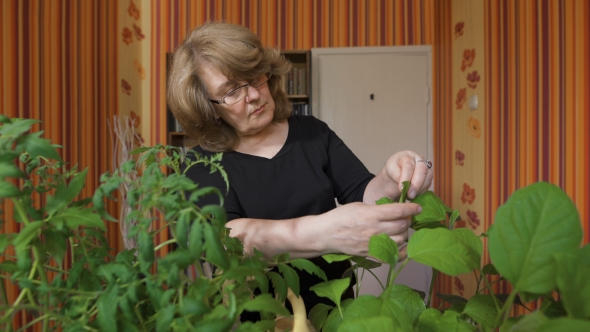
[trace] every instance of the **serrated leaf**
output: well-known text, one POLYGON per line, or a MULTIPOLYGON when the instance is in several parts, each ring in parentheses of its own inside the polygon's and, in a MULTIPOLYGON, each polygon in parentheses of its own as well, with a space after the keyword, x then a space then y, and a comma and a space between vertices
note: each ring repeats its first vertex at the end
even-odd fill
POLYGON ((292 288, 291 289, 296 296, 300 296, 300 288, 299 277, 295 270, 288 265, 284 263, 279 263, 281 264, 278 264, 279 271, 283 274, 283 276, 288 288, 292 288))
POLYGON ((203 227, 200 222, 196 221, 192 225, 190 229, 189 238, 189 242, 188 247, 191 254, 194 258, 200 258, 202 254, 203 248, 203 227))
POLYGON ((7 246, 9 245, 12 234, 0 234, 0 253, 3 253, 7 246))
POLYGON ((14 162, 10 161, 0 161, 0 179, 4 179, 5 177, 14 178, 23 178, 24 174, 20 169, 14 162))
POLYGON ((59 161, 63 161, 55 148, 55 146, 51 145, 49 140, 38 137, 42 134, 42 131, 35 133, 21 136, 18 140, 17 149, 21 149, 25 151, 29 154, 31 158, 42 157, 59 161))
POLYGON ((213 264, 225 270, 229 267, 229 260, 226 252, 213 228, 209 223, 203 224, 204 232, 205 244, 204 246, 206 259, 213 264))
POLYGON ((408 258, 412 259, 418 262, 432 267, 448 275, 455 276, 469 272, 479 267, 480 262, 478 258, 474 255, 472 250, 459 240, 452 231, 442 228, 434 229, 422 229, 416 232, 410 237, 407 249, 408 258))
POLYGON ((173 306, 167 306, 162 308, 162 309, 158 311, 156 321, 156 331, 159 332, 165 332, 170 331, 171 324, 173 319, 174 319, 175 311, 176 308, 173 306))
POLYGON ((61 267, 66 253, 67 245, 67 240, 65 236, 61 233, 50 229, 47 229, 42 232, 45 238, 45 247, 50 257, 53 257, 59 268, 61 267))
POLYGON ((342 254, 326 254, 321 257, 329 263, 343 261, 351 258, 354 256, 342 254))
POLYGON ((580 221, 576 207, 566 194, 557 186, 544 182, 539 182, 522 189, 518 190, 497 210, 494 222, 494 227, 489 233, 489 255, 499 273, 512 284, 516 291, 543 294, 550 292, 555 288, 554 266, 553 255, 560 253, 573 253, 580 245, 583 235, 580 221))
POLYGON ((40 230, 44 223, 43 221, 34 221, 25 226, 18 234, 14 239, 13 244, 16 250, 24 250, 30 243, 34 239, 38 237, 38 231, 40 230))
POLYGON ((371 236, 368 245, 369 249, 368 254, 373 257, 392 266, 396 265, 399 257, 397 244, 386 234, 380 234, 371 236))
POLYGON ((33 125, 41 121, 34 119, 29 119, 17 118, 9 119, 5 117, 0 121, 4 124, 0 127, 0 132, 1 136, 14 138, 30 130, 33 125))
POLYGON ((21 195, 21 191, 15 186, 13 184, 3 180, 0 180, 0 198, 10 198, 17 197, 21 195))
POLYGON ((287 294, 287 286, 282 276, 275 272, 270 271, 272 272, 268 272, 268 276, 272 282, 274 290, 274 293, 278 295, 278 301, 282 303, 283 302, 285 301, 287 294))
POLYGON ((329 313, 334 307, 322 303, 318 303, 313 307, 309 313, 309 319, 312 324, 317 331, 321 330, 327 318, 329 313))
POLYGON ((243 308, 249 311, 266 312, 278 314, 285 316, 291 316, 290 312, 269 294, 262 294, 243 304, 243 308))
POLYGON ((60 183, 56 188, 55 192, 53 196, 48 196, 47 200, 47 204, 45 206, 45 211, 50 215, 55 213, 55 212, 64 208, 69 204, 79 195, 85 184, 88 168, 79 173, 74 176, 67 187, 64 183, 60 183))
POLYGON ((473 319, 473 320, 481 325, 483 329, 487 329, 494 328, 498 327, 495 322, 498 312, 493 295, 475 294, 467 303, 463 311, 463 314, 466 314, 473 319))
POLYGON ((15 262, 14 261, 6 260, 7 261, 0 262, 0 272, 5 272, 9 274, 14 274, 18 269, 15 262))
POLYGON ((148 232, 144 231, 140 231, 137 238, 138 242, 139 260, 141 264, 143 269, 149 268, 151 266, 155 259, 154 246, 152 236, 148 232))
POLYGON ((290 261, 290 264, 295 267, 301 270, 303 270, 309 273, 310 274, 314 274, 321 278, 322 280, 326 281, 328 280, 326 275, 323 270, 312 262, 308 260, 304 259, 295 259, 290 261))
POLYGON ((97 214, 90 208, 85 208, 81 209, 77 208, 67 208, 54 216, 50 221, 51 223, 55 224, 60 221, 64 221, 68 228, 76 230, 79 227, 95 227, 103 231, 106 231, 106 227, 101 217, 97 214))
POLYGON ((398 303, 405 311, 411 322, 416 321, 422 312, 426 310, 426 306, 422 297, 415 291, 409 287, 404 285, 398 284, 394 284, 390 286, 391 288, 390 292, 386 291, 382 293, 382 296, 389 293, 390 295, 389 299, 394 301, 398 303))
POLYGON ((343 279, 337 279, 325 282, 320 283, 310 287, 310 290, 314 291, 318 296, 327 298, 334 302, 340 308, 341 299, 342 295, 350 285, 350 278, 345 278, 343 279))
POLYGON ((97 307, 98 311, 97 316, 98 323, 102 331, 117 331, 116 316, 117 307, 118 299, 118 290, 116 285, 112 285, 102 294, 101 294, 97 301, 97 307))

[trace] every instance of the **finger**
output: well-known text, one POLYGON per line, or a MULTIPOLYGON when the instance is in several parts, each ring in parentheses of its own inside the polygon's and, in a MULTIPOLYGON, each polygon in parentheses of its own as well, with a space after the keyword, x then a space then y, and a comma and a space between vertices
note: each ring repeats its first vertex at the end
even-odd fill
POLYGON ((397 164, 400 169, 399 190, 402 191, 403 189, 403 182, 408 181, 412 182, 412 177, 414 173, 416 164, 416 159, 412 157, 407 155, 403 155, 398 159, 397 164))
POLYGON ((405 232, 392 236, 389 237, 398 245, 398 249, 399 248, 407 242, 408 238, 408 233, 406 230, 405 232))
POLYGON ((421 189, 418 191, 418 195, 419 194, 423 193, 429 190, 432 184, 434 173, 432 169, 429 169, 424 182, 422 185, 421 189))
POLYGON ((415 203, 408 202, 404 203, 387 204, 372 206, 378 210, 377 216, 377 220, 382 221, 396 221, 402 219, 408 218, 414 215, 420 214, 422 210, 421 206, 415 203))
MULTIPOLYGON (((410 188, 408 194, 408 198, 411 199, 415 198, 417 194, 421 193, 424 185, 425 185, 429 171, 427 165, 423 162, 419 162, 415 161, 414 170, 412 175, 410 188)), ((421 158, 416 160, 426 160, 421 158)))
POLYGON ((403 246, 399 247, 398 252, 398 262, 400 262, 407 258, 407 245, 404 244, 403 246))

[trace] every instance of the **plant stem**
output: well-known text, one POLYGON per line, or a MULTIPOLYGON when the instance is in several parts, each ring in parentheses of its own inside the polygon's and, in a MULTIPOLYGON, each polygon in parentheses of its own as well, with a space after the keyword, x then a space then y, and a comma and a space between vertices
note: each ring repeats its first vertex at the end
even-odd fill
POLYGON ((476 280, 476 293, 474 294, 479 294, 479 285, 480 287, 481 280, 484 276, 480 270, 480 274, 481 278, 477 278, 479 277, 478 276, 475 270, 473 270, 474 275, 476 280))
MULTIPOLYGON (((479 269, 481 276, 482 274, 482 280, 483 278, 485 282, 489 291, 492 296, 495 305, 497 310, 500 311, 500 305, 499 301, 496 297, 494 293, 490 283, 486 276, 482 273, 481 269, 479 269)), ((479 283, 478 286, 477 288, 479 288, 479 283)))
POLYGON ((13 202, 14 205, 20 218, 25 225, 25 226, 29 224, 29 221, 25 210, 20 200, 18 199, 13 200, 13 202))
POLYGON ((431 307, 433 291, 434 287, 434 283, 436 279, 438 272, 439 271, 433 268, 433 270, 432 268, 433 273, 432 277, 429 291, 428 300, 426 307, 429 308, 431 307))
POLYGON ((168 240, 160 244, 154 248, 154 251, 157 251, 163 247, 169 244, 175 243, 178 241, 174 238, 169 240, 168 240))
POLYGON ((505 313, 508 313, 511 306, 515 298, 517 293, 516 288, 513 288, 513 289, 508 298, 499 312, 496 318, 496 324, 494 325, 499 325, 500 321, 504 320, 507 317, 503 317, 505 313))

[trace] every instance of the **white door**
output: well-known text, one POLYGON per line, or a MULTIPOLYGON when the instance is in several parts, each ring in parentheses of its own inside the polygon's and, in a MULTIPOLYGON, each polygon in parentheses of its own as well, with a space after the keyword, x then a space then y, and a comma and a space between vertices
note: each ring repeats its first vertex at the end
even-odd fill
MULTIPOLYGON (((413 150, 433 161, 432 122, 430 95, 431 79, 431 46, 397 46, 386 47, 312 48, 312 113, 318 118, 326 122, 368 168, 374 175, 380 171, 388 157, 400 150, 413 150)), ((413 261, 406 265, 396 282, 427 292, 430 286, 431 269, 413 261)), ((382 292, 381 286, 369 273, 365 273, 360 293, 378 295, 382 292)), ((373 270, 384 285, 387 279, 388 265, 373 270)))

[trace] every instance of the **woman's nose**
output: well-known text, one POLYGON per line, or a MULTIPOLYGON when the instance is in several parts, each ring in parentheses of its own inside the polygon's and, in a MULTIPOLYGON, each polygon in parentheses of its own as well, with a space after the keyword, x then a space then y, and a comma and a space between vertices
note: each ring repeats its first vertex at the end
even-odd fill
POLYGON ((249 104, 252 100, 256 100, 259 98, 260 94, 257 88, 255 88, 252 86, 248 86, 247 89, 247 93, 246 100, 249 104))

